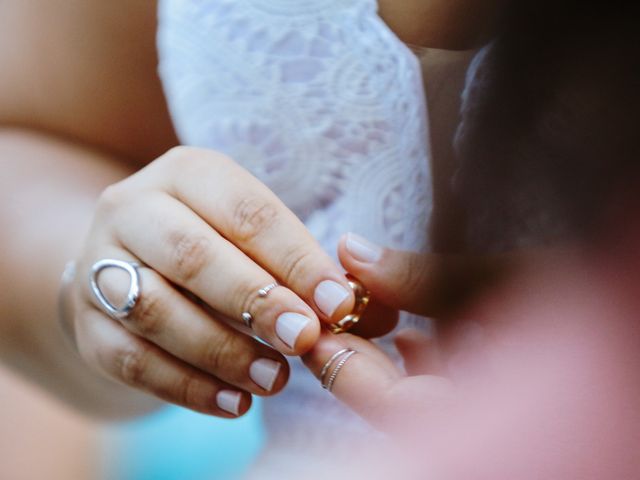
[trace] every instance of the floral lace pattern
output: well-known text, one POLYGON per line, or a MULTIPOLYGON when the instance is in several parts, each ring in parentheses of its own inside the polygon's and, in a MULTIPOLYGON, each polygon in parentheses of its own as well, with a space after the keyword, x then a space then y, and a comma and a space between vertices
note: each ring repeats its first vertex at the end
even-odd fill
MULTIPOLYGON (((376 0, 161 0, 158 40, 161 73, 174 122, 183 144, 215 149, 227 153, 272 189, 304 222, 329 253, 335 252, 339 235, 351 230, 381 244, 397 248, 419 250, 427 248, 427 226, 431 195, 426 110, 420 66, 416 57, 397 39, 378 16, 376 0)), ((294 360, 293 379, 285 393, 266 403, 267 423, 275 429, 280 420, 288 419, 282 428, 292 428, 293 418, 315 414, 318 401, 335 413, 336 422, 348 414, 319 389, 316 381, 294 360)))

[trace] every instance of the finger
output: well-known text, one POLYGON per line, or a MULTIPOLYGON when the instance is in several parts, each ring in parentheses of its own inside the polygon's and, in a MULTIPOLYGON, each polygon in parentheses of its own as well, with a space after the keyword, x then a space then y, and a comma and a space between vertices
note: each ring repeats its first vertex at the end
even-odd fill
POLYGON ((399 311, 383 304, 372 297, 359 322, 348 331, 352 334, 366 339, 382 337, 392 331, 397 325, 399 318, 399 311))
POLYGON ((457 311, 463 309, 474 296, 492 286, 518 262, 518 256, 514 254, 486 255, 463 255, 423 254, 412 252, 386 249, 350 232, 340 240, 338 251, 340 261, 347 271, 356 276, 371 292, 375 298, 394 308, 434 317, 450 316, 457 311))
MULTIPOLYGON (((365 340, 350 334, 333 335, 327 332, 323 332, 319 340, 312 350, 302 357, 305 364, 321 382, 320 375, 326 363, 336 352, 349 347, 358 353, 350 357, 340 370, 333 385, 332 393, 338 398, 360 414, 366 416, 375 416, 380 406, 379 402, 384 393, 390 390, 397 381, 402 377, 401 373, 387 356, 373 344, 365 340)), ((324 381, 330 375, 338 360, 337 358, 327 371, 324 381)))
POLYGON ((214 228, 284 284, 298 294, 308 305, 312 306, 322 321, 335 323, 351 312, 355 300, 342 271, 321 247, 298 218, 263 184, 234 162, 214 152, 203 150, 182 148, 169 153, 159 165, 171 173, 162 177, 171 179, 171 183, 166 185, 167 191, 191 208, 214 228))
POLYGON ((168 402, 199 412, 226 418, 234 418, 247 412, 251 405, 251 395, 231 386, 172 357, 155 346, 126 331, 123 327, 96 310, 88 308, 78 314, 82 317, 77 323, 76 331, 80 353, 86 362, 113 380, 146 392, 168 402))
POLYGON ((256 334, 281 352, 290 355, 298 355, 307 351, 316 342, 320 327, 318 318, 312 309, 290 289, 283 287, 272 289, 264 298, 259 295, 259 290, 275 281, 273 277, 213 229, 183 204, 162 192, 146 194, 144 201, 131 202, 128 209, 119 213, 117 221, 113 221, 113 227, 118 242, 171 282, 196 295, 210 307, 226 317, 242 323, 242 313, 249 312, 253 318, 252 328, 256 334), (146 218, 145 223, 139 222, 138 218, 146 218))
MULTIPOLYGON (((282 389, 286 383, 289 373, 288 364, 282 356, 266 345, 209 316, 205 311, 184 297, 157 273, 148 268, 140 268, 142 291, 135 307, 129 316, 118 321, 128 330, 149 341, 177 358, 234 386, 258 395, 274 394, 282 389)), ((106 269, 98 280, 104 294, 115 302, 126 297, 129 279, 113 278, 120 272, 115 269, 106 269)), ((94 298, 96 306, 100 306, 94 298)))
MULTIPOLYGON (((451 398, 452 387, 449 381, 441 377, 426 375, 414 377, 403 376, 384 353, 368 341, 348 334, 333 336, 324 332, 315 347, 303 357, 304 364, 318 377, 321 373, 324 366, 335 353, 347 347, 356 351, 342 366, 335 378, 332 393, 369 422, 384 429, 394 428, 404 424, 419 415, 428 414, 431 407, 447 401, 451 398)), ((335 360, 327 372, 334 372, 335 360)))
POLYGON ((416 329, 404 329, 395 335, 394 342, 403 359, 405 370, 408 375, 419 375, 432 374, 440 371, 437 355, 436 343, 435 339, 416 329))
POLYGON ((420 313, 428 311, 425 295, 432 287, 432 257, 412 252, 396 251, 385 249, 357 235, 351 233, 344 236, 340 241, 338 249, 339 258, 345 268, 362 282, 371 292, 373 297, 392 308, 420 313))

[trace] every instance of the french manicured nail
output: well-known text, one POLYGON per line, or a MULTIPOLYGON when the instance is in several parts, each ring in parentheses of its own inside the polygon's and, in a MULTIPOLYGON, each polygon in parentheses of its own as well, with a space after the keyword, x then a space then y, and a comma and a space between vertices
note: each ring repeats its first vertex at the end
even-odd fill
POLYGON ((255 383, 267 391, 271 391, 278 376, 281 367, 281 363, 268 359, 260 359, 253 362, 250 367, 250 377, 255 383))
POLYGON ((279 338, 291 348, 295 348, 296 341, 300 334, 309 323, 310 319, 303 315, 291 312, 286 312, 279 316, 276 321, 276 332, 279 338))
POLYGON ((356 260, 367 263, 375 263, 379 261, 382 256, 383 250, 381 247, 373 243, 358 235, 350 233, 347 236, 345 245, 347 250, 356 260))
POLYGON ((315 289, 314 298, 315 302, 318 307, 326 316, 331 317, 338 308, 350 294, 350 292, 337 282, 327 280, 320 283, 315 289))
POLYGON ((240 402, 242 398, 242 393, 230 390, 222 390, 217 393, 216 400, 219 407, 223 410, 234 415, 239 415, 240 402))

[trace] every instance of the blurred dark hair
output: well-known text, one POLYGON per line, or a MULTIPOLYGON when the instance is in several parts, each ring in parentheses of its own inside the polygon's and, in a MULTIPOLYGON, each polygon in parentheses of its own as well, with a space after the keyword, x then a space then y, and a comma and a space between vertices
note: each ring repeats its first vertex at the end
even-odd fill
POLYGON ((520 246, 552 242, 569 237, 591 235, 599 222, 603 207, 615 192, 628 187, 640 174, 640 51, 640 19, 636 2, 535 1, 519 0, 508 6, 498 35, 482 53, 471 70, 456 145, 460 166, 455 182, 455 188, 468 213, 470 228, 468 234, 470 246, 483 251, 504 250, 520 246))

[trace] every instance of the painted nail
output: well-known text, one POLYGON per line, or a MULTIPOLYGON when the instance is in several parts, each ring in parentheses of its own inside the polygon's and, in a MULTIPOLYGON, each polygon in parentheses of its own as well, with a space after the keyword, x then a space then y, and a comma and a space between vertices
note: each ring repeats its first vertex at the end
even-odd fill
POLYGON ((253 362, 250 367, 250 377, 255 383, 267 391, 271 391, 278 376, 281 367, 281 363, 268 359, 260 359, 253 362))
POLYGON ((279 338, 291 348, 295 348, 296 341, 300 334, 309 323, 310 319, 303 315, 291 312, 286 312, 279 316, 276 321, 276 332, 279 338))
POLYGON ((234 415, 239 415, 240 401, 241 403, 242 396, 240 392, 233 391, 229 390, 222 390, 217 393, 216 400, 219 407, 223 410, 234 415))
POLYGON ((315 288, 314 299, 317 306, 326 316, 331 317, 338 308, 351 293, 341 285, 333 281, 327 280, 322 282, 315 288))
POLYGON ((345 245, 347 250, 356 260, 367 263, 375 263, 379 261, 382 256, 383 250, 381 247, 371 242, 360 236, 350 232, 347 236, 345 245))

